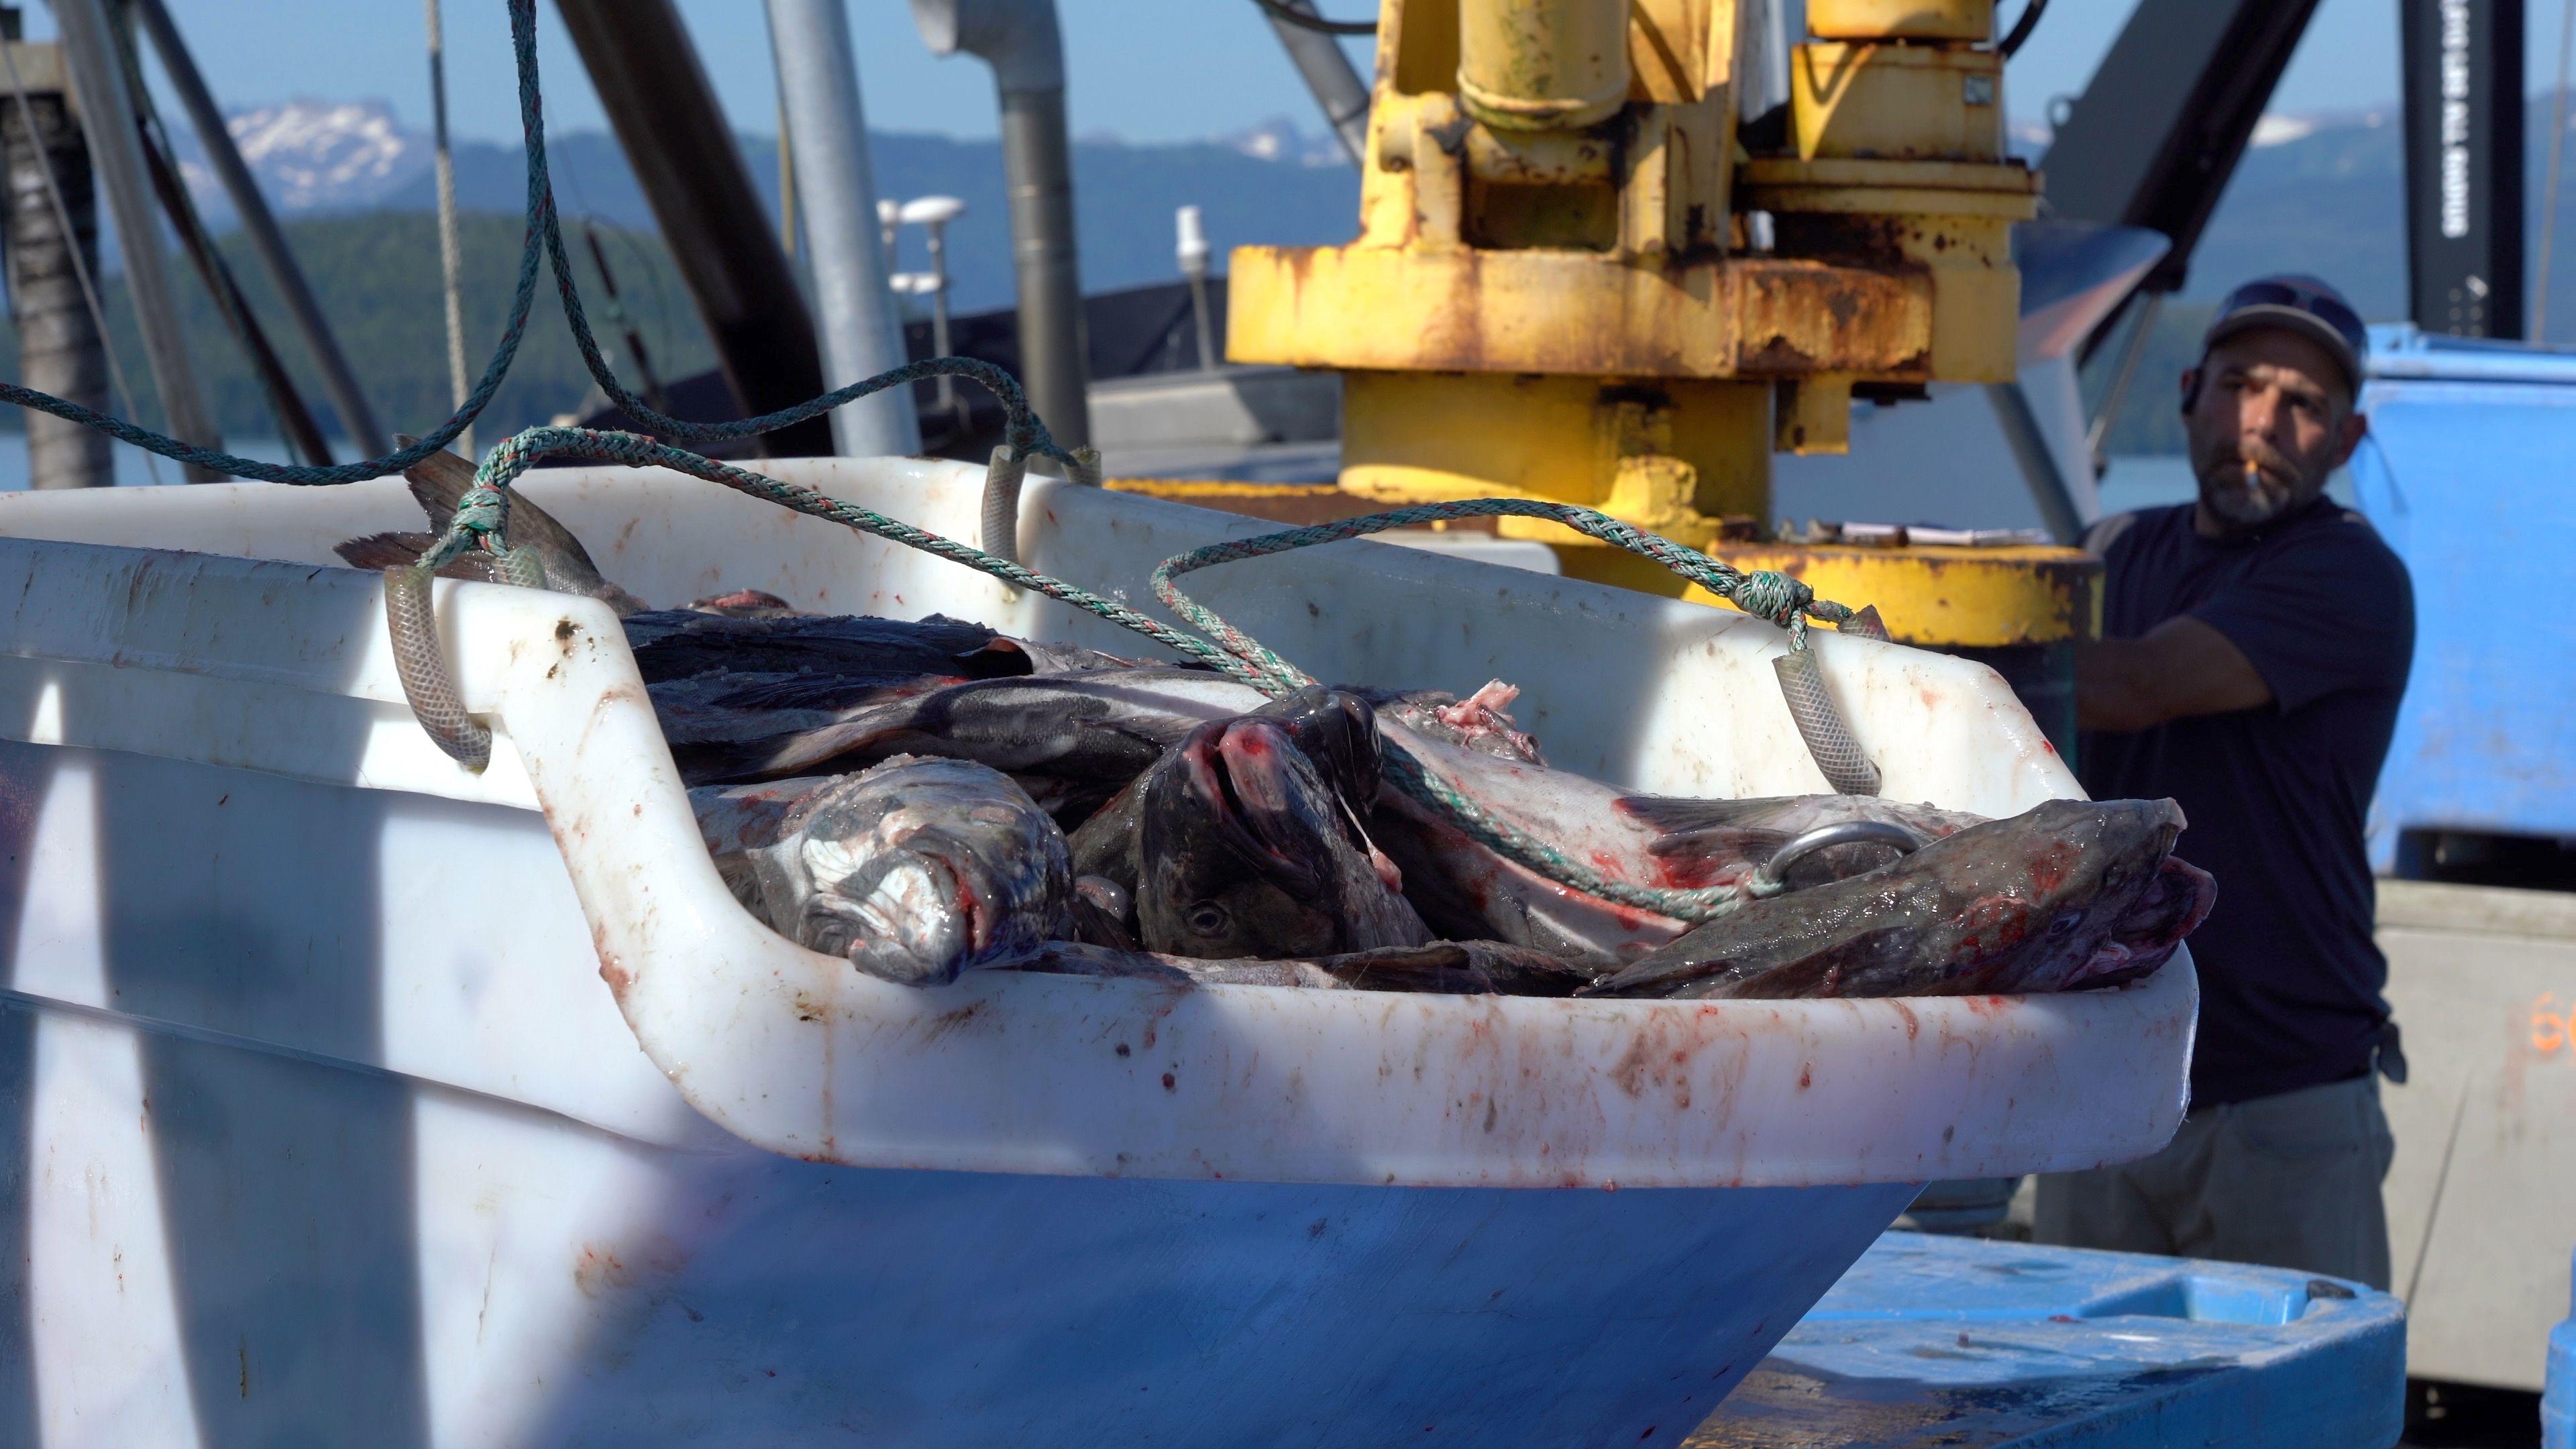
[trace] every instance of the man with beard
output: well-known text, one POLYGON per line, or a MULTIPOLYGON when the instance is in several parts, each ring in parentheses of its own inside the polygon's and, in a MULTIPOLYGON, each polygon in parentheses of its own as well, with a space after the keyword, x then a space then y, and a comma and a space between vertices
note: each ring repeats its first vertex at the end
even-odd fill
POLYGON ((2414 646, 2411 589, 2404 566, 2363 518, 2323 496, 2327 482, 2367 432, 2356 406, 2367 333, 2345 298, 2316 278, 2283 275, 2244 284, 2224 302, 2180 388, 2198 501, 2104 519, 2086 542, 2106 559, 2104 639, 2076 655, 2081 777, 2095 799, 2174 797, 2188 816, 2187 853, 2218 879, 2217 907, 2190 942, 2203 990, 2188 1117, 2169 1147, 2143 1161, 2041 1180, 2037 1228, 2045 1242, 2278 1265, 2388 1286, 2389 1252, 2380 1188, 2392 1151, 2373 1072, 2404 1079, 2383 993, 2387 966, 2373 939, 2374 894, 2363 847, 2364 815, 2390 741, 2414 646))

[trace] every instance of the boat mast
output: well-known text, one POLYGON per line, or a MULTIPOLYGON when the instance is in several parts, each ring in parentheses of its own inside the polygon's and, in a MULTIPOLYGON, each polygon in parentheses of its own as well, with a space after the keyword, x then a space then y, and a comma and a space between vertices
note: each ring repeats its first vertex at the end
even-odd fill
MULTIPOLYGON (((159 220, 148 191, 148 177, 115 32, 99 0, 56 0, 53 6, 74 93, 80 106, 96 172, 105 185, 140 330, 170 434, 198 447, 220 450, 221 438, 207 410, 187 348, 180 314, 160 249, 159 220)), ((225 475, 191 463, 185 473, 191 482, 222 481, 225 475)))
MULTIPOLYGON (((877 214, 857 72, 842 0, 769 0, 767 9, 788 144, 804 209, 827 388, 841 387, 904 364, 905 352, 878 234, 877 214)), ((921 451, 921 436, 910 387, 884 391, 839 408, 831 415, 835 450, 845 456, 907 456, 921 451)))
POLYGON ((345 434, 363 456, 386 452, 392 444, 378 422, 270 208, 241 157, 217 105, 162 0, 133 0, 135 13, 201 143, 208 162, 237 214, 245 237, 321 373, 323 385, 345 434))
MULTIPOLYGON (((813 320, 751 180, 713 87, 671 0, 559 0, 558 8, 679 271, 701 313, 722 373, 747 416, 789 408, 826 391, 813 320)), ((834 450, 830 424, 819 417, 764 436, 759 445, 766 456, 824 456, 834 450)))
MULTIPOLYGON (((0 57, 9 85, 9 103, 0 110, 0 152, 5 152, 9 203, 6 221, 7 284, 11 315, 20 339, 21 375, 26 386, 108 412, 110 383, 116 382, 117 405, 132 415, 130 390, 113 367, 93 279, 97 269, 96 198, 88 150, 77 118, 68 104, 58 46, 26 44, 18 38, 18 11, 0 11, 6 33, 0 57)), ((24 415, 30 487, 43 489, 111 486, 114 482, 112 440, 105 433, 31 409, 24 415)))

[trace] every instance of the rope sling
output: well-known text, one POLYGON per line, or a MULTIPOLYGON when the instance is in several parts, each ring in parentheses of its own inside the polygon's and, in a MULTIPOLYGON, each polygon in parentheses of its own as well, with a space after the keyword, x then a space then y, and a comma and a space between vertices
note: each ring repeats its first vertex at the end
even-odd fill
MULTIPOLYGON (((1831 785, 1848 793, 1875 793, 1877 777, 1827 693, 1808 643, 1808 621, 1853 624, 1856 614, 1782 573, 1739 570, 1684 545, 1581 506, 1501 497, 1433 503, 1213 544, 1166 560, 1151 575, 1154 593, 1200 633, 1185 632, 1017 561, 1018 494, 1031 457, 1054 458, 1076 483, 1099 483, 1098 454, 1057 445, 1009 373, 977 359, 945 357, 913 362, 770 414, 728 422, 693 423, 659 413, 615 378, 590 329, 563 243, 547 168, 532 0, 508 0, 528 163, 527 229, 507 326, 480 380, 451 416, 419 440, 379 457, 337 465, 275 464, 206 449, 15 383, 0 382, 0 400, 66 418, 164 457, 244 478, 300 486, 348 484, 400 472, 445 449, 490 405, 525 335, 542 257, 552 268, 565 318, 586 367, 611 403, 655 435, 690 443, 740 439, 789 427, 876 392, 944 374, 986 386, 1003 405, 1005 439, 988 466, 980 549, 798 485, 729 465, 637 433, 538 426, 504 440, 488 452, 444 533, 417 563, 384 570, 387 617, 399 673, 416 718, 441 749, 475 771, 489 762, 492 733, 465 710, 445 664, 430 603, 433 573, 470 549, 491 553, 510 583, 542 589, 548 583, 537 555, 505 543, 510 485, 542 457, 565 456, 676 471, 964 565, 1094 614, 1276 698, 1315 681, 1177 587, 1178 574, 1432 521, 1512 515, 1551 520, 1640 555, 1789 633, 1789 652, 1774 661, 1793 718, 1831 785)), ((1758 876, 1730 885, 1683 890, 1615 880, 1483 809, 1400 746, 1387 750, 1388 779, 1481 843, 1561 886, 1689 922, 1713 919, 1778 886, 1758 876)))

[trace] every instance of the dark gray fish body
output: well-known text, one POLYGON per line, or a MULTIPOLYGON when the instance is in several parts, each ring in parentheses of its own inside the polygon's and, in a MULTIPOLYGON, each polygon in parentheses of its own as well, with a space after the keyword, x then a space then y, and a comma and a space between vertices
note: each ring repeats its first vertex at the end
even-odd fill
POLYGON ((1076 875, 1100 877, 1117 884, 1131 899, 1140 879, 1141 864, 1138 848, 1143 808, 1142 775, 1099 808, 1071 832, 1070 842, 1076 875))
POLYGON ((758 737, 674 746, 683 777, 693 784, 745 781, 850 769, 900 753, 971 759, 1025 779, 1055 780, 1064 786, 1078 821, 1133 781, 1197 724, 1257 710, 1266 700, 1259 691, 1199 670, 1145 668, 973 681, 849 709, 829 724, 758 737))
POLYGON ((1015 970, 1153 980, 1176 986, 1219 985, 1291 986, 1312 989, 1466 994, 1567 995, 1586 979, 1559 958, 1489 941, 1437 941, 1418 946, 1390 947, 1318 957, 1203 959, 1180 955, 1099 948, 1088 944, 1054 943, 1010 965, 1015 970))
POLYGON ((694 612, 737 618, 778 618, 807 616, 807 611, 799 610, 778 596, 756 589, 744 589, 695 599, 688 607, 694 612))
POLYGON ((2169 854, 2185 821, 2173 801, 2049 801, 2019 816, 1973 826, 1863 874, 1749 904, 1633 962, 1584 994, 1660 997, 1918 996, 2062 990, 2133 978, 2159 967, 2206 914, 2216 892, 2209 876, 2169 854))
MULTIPOLYGON (((1687 800, 1635 795, 1572 772, 1550 769, 1510 754, 1443 743, 1382 715, 1384 736, 1489 815, 1616 880, 1643 886, 1692 889, 1739 882, 1796 835, 1823 825, 1861 819, 1897 824, 1921 839, 1939 839, 1982 817, 1871 797, 1832 795, 1725 800, 1687 800)), ((1407 893, 1431 928, 1444 937, 1494 939, 1549 952, 1595 967, 1616 967, 1683 936, 1691 923, 1564 886, 1475 840, 1446 814, 1390 787, 1380 794, 1371 833, 1403 873, 1407 893)), ((1874 867, 1886 854, 1869 846, 1841 846, 1799 862, 1792 882, 1808 884, 1874 867)))
POLYGON ((1160 759, 1139 786, 1137 916, 1140 940, 1149 950, 1207 959, 1302 957, 1427 944, 1433 937, 1379 864, 1347 801, 1335 793, 1280 719, 1250 716, 1202 724, 1160 759))
POLYGON ((1073 887, 1065 840, 1053 821, 1003 774, 965 761, 902 758, 855 775, 690 792, 703 835, 729 888, 777 931, 812 949, 845 957, 868 974, 909 986, 952 982, 961 971, 1017 959, 1071 930, 1073 887))
POLYGON ((666 741, 673 746, 760 742, 836 724, 867 707, 917 697, 966 681, 955 676, 864 673, 740 673, 718 670, 646 686, 666 741))
POLYGON ((707 673, 947 676, 962 679, 1017 677, 1035 673, 1025 648, 982 625, 935 615, 915 621, 871 617, 717 613, 696 609, 653 611, 629 617, 623 623, 640 672, 649 685, 707 673))

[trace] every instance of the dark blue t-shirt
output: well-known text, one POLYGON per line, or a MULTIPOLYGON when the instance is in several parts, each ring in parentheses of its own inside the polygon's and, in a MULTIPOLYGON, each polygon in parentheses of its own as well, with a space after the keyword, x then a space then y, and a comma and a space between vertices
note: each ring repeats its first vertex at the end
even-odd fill
POLYGON ((2364 817, 2391 739, 2414 644, 2412 592, 2405 566, 2361 516, 2323 498, 2246 540, 2210 541, 2193 531, 2191 505, 2142 511, 2106 545, 2105 638, 2137 638, 2173 616, 2189 614, 2228 637, 2269 685, 2275 703, 2246 711, 2187 718, 2135 733, 2085 732, 2078 747, 2083 784, 2096 799, 2174 797, 2189 820, 2175 853, 2217 877, 2217 905, 2190 942, 2204 993, 2191 1080, 2196 1105, 2247 1100, 2364 1075, 2386 1016, 2386 964, 2373 939, 2374 889, 2364 850, 2364 817))

